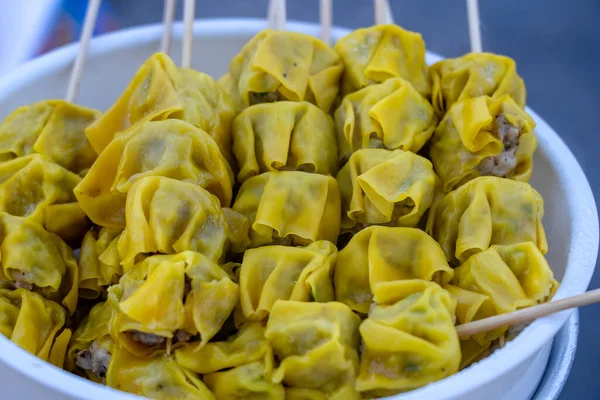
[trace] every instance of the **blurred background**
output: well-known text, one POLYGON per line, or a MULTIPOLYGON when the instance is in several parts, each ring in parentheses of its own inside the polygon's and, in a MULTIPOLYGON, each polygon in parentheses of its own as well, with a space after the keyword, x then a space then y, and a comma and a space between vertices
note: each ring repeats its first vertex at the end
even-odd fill
MULTIPOLYGON (((505 0, 501 2, 480 0, 481 25, 484 50, 510 56, 517 61, 519 74, 524 78, 528 89, 527 103, 559 133, 582 165, 592 185, 596 198, 600 200, 600 164, 595 150, 600 147, 600 134, 595 118, 600 112, 600 74, 598 70, 600 42, 600 0, 555 0, 537 1, 505 0)), ((87 0, 0 0, 0 77, 30 59, 60 46, 78 40, 87 0)), ((421 32, 429 50, 451 58, 469 51, 465 0, 390 0, 396 23, 407 29, 421 32)), ((579 346, 571 374, 560 399, 600 399, 600 346, 596 345, 600 334, 600 306, 593 306, 581 310, 579 346)), ((95 35, 137 25, 161 22, 163 0, 103 0, 95 35)), ((229 0, 207 1, 198 0, 196 10, 197 18, 242 17, 265 18, 267 6, 267 0, 229 0)), ((334 0, 334 25, 352 28, 370 25, 373 20, 372 0, 334 0)), ((288 19, 318 22, 318 0, 287 0, 288 19)), ((596 273, 591 288, 600 287, 600 273, 596 273)), ((179 0, 177 18, 181 19, 182 0, 179 0)))

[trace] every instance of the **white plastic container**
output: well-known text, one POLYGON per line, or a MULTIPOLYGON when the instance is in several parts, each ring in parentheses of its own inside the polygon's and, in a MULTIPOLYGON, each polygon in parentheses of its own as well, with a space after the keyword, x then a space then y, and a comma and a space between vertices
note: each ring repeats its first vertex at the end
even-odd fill
MULTIPOLYGON (((535 156, 532 183, 545 199, 546 214, 544 220, 550 249, 546 257, 561 285, 554 299, 560 299, 584 292, 587 288, 595 267, 598 248, 598 216, 591 189, 578 163, 558 135, 533 110, 527 109, 537 122, 538 149, 535 156)), ((534 322, 514 340, 488 358, 446 379, 411 392, 392 397, 399 400, 431 399, 438 400, 525 400, 532 396, 545 370, 553 338, 571 314, 567 311, 534 322)), ((115 101, 143 61, 158 49, 162 30, 159 24, 121 31, 92 40, 78 101, 83 105, 104 110, 115 101)), ((109 398, 117 400, 135 398, 130 395, 98 385, 56 368, 27 353, 0 335, 0 381, 3 398, 42 398, 48 400, 80 399, 101 400, 109 398)), ((44 99, 64 97, 72 61, 78 49, 74 46, 68 46, 28 63, 0 81, 0 118, 4 118, 16 107, 44 99)), ((266 26, 264 21, 243 19, 197 20, 192 66, 217 78, 226 72, 230 60, 251 37, 266 26)), ((289 30, 318 35, 319 29, 317 25, 291 22, 286 25, 289 30)), ((175 25, 174 61, 180 60, 182 25, 175 25)), ((345 35, 349 30, 335 28, 333 32, 334 39, 345 35)), ((435 62, 440 56, 428 53, 428 62, 435 62)))

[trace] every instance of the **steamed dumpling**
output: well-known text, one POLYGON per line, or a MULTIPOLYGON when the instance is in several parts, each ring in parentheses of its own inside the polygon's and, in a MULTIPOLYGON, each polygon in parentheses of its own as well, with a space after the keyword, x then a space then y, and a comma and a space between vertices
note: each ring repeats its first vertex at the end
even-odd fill
POLYGON ((122 269, 119 259, 117 245, 121 230, 110 228, 89 230, 85 235, 81 245, 78 261, 79 273, 79 296, 83 298, 95 299, 101 296, 109 285, 116 283, 122 274, 122 269))

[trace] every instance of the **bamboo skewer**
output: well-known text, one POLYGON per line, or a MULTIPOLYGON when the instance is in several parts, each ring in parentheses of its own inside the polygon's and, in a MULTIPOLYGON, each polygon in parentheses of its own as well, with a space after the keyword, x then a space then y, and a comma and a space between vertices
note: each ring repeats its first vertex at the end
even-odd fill
POLYGON ((482 44, 480 26, 480 20, 479 13, 478 0, 467 0, 467 15, 468 19, 469 33, 471 48, 471 52, 482 52, 482 44))
POLYGON ((267 17, 268 27, 271 29, 275 29, 276 22, 275 21, 275 17, 277 13, 277 4, 275 0, 270 0, 268 4, 268 12, 267 17))
POLYGON ((79 49, 74 63, 69 82, 65 99, 69 102, 75 102, 79 88, 87 55, 90 40, 92 36, 96 22, 101 1, 102 0, 89 0, 84 20, 82 31, 79 42, 79 49))
POLYGON ((169 54, 171 46, 172 40, 172 28, 175 12, 176 0, 164 0, 163 23, 163 27, 164 31, 161 43, 160 51, 164 53, 169 54))
POLYGON ((485 332, 505 326, 510 325, 514 325, 531 321, 561 311, 577 307, 580 307, 600 302, 600 289, 595 289, 580 295, 573 296, 562 300, 546 303, 512 312, 491 317, 457 326, 456 328, 459 338, 466 338, 476 334, 485 332))
POLYGON ((268 25, 270 29, 285 30, 286 16, 286 0, 270 0, 268 8, 268 25))
POLYGON ((332 44, 331 43, 331 36, 332 14, 332 0, 320 0, 320 12, 321 34, 321 40, 328 45, 332 44))
POLYGON ((185 68, 190 68, 191 66, 192 51, 193 37, 193 28, 195 16, 195 0, 184 0, 184 27, 183 46, 181 66, 185 68))
POLYGON ((394 23, 390 5, 388 0, 374 0, 375 25, 392 24, 394 23))

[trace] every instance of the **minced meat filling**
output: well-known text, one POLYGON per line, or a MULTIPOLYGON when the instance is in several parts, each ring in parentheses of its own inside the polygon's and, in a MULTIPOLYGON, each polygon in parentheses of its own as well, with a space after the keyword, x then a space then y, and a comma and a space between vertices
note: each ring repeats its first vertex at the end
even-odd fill
POLYGON ((143 344, 148 346, 152 346, 159 345, 165 342, 165 337, 149 333, 142 332, 138 331, 131 331, 132 339, 143 344))
POLYGON ((110 351, 100 346, 95 342, 92 342, 89 348, 78 353, 77 352, 76 365, 84 370, 89 371, 95 375, 102 381, 105 377, 111 357, 110 351))
POLYGON ((34 278, 32 274, 28 272, 17 271, 13 271, 12 276, 15 281, 14 285, 16 289, 21 288, 31 290, 33 289, 33 284, 34 278))
POLYGON ((253 92, 249 92, 249 102, 251 106, 257 104, 275 102, 288 100, 278 92, 265 92, 261 93, 253 92))
POLYGON ((511 124, 506 118, 504 114, 501 114, 496 117, 493 131, 497 137, 501 140, 504 146, 504 150, 498 155, 484 158, 480 163, 477 168, 483 175, 491 175, 503 177, 510 173, 516 166, 516 159, 515 155, 519 141, 520 131, 519 127, 511 124))

